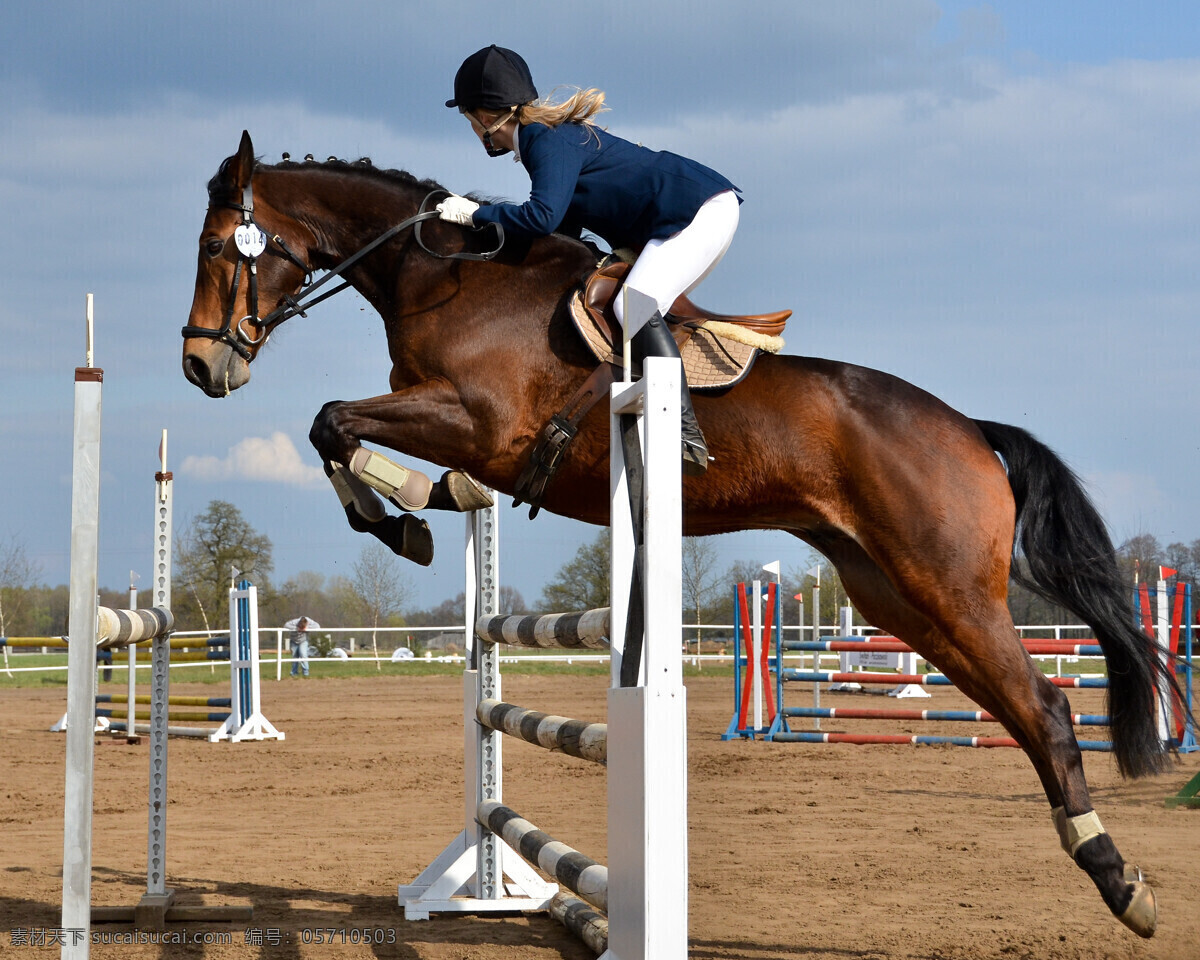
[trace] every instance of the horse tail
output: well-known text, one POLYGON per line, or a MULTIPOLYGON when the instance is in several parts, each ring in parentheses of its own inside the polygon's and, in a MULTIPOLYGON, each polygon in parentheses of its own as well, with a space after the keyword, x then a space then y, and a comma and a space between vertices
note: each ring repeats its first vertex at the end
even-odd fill
POLYGON ((1102 519, 1074 472, 1052 451, 1024 429, 992 422, 975 421, 988 443, 1004 459, 1016 506, 1017 531, 1011 574, 1013 581, 1068 609, 1093 628, 1108 666, 1107 708, 1117 767, 1126 778, 1161 772, 1170 756, 1158 736, 1159 698, 1165 693, 1175 708, 1183 702, 1172 664, 1165 664, 1156 645, 1136 627, 1127 586, 1122 583, 1113 546, 1102 519))

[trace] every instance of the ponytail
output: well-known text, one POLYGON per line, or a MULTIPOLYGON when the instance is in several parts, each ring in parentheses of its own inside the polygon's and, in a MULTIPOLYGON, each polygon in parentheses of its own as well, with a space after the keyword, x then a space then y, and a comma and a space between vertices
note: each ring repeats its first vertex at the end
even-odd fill
POLYGON ((553 128, 564 123, 573 123, 594 125, 594 115, 607 110, 604 91, 594 88, 579 90, 567 99, 559 103, 552 102, 547 99, 532 102, 521 107, 518 115, 520 124, 540 123, 553 128))

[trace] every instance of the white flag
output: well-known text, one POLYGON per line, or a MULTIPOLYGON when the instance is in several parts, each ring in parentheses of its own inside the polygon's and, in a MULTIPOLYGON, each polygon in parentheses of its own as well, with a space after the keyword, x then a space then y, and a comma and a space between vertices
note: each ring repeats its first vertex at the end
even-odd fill
POLYGON ((780 582, 780 561, 777 560, 762 566, 762 570, 770 574, 775 578, 776 582, 780 582))
POLYGON ((820 583, 821 565, 819 564, 805 572, 807 576, 815 577, 816 585, 819 589, 820 583))

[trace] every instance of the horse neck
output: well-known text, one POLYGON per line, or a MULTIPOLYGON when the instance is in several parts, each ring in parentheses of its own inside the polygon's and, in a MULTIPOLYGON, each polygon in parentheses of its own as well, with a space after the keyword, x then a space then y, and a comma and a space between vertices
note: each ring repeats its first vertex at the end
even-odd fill
MULTIPOLYGON (((432 351, 439 365, 445 360, 444 323, 451 322, 457 331, 477 322, 488 331, 488 337, 526 343, 535 353, 547 348, 546 323, 550 323, 566 290, 584 271, 591 259, 585 248, 564 238, 547 239, 516 263, 505 265, 434 258, 416 253, 410 232, 397 237, 348 271, 345 279, 378 310, 386 326, 394 364, 414 371, 427 369, 426 351, 432 351)), ((263 182, 263 196, 310 234, 309 263, 326 270, 356 253, 390 228, 415 215, 433 185, 348 172, 301 168, 297 170, 272 170, 263 182)), ((458 229, 430 220, 428 237, 438 247, 453 247, 450 234, 458 229)))
POLYGON ((272 170, 263 178, 262 189, 264 196, 286 216, 296 221, 312 238, 307 241, 310 261, 316 268, 329 269, 356 253, 388 229, 415 214, 425 193, 417 186, 354 173, 320 168, 301 170, 272 170))

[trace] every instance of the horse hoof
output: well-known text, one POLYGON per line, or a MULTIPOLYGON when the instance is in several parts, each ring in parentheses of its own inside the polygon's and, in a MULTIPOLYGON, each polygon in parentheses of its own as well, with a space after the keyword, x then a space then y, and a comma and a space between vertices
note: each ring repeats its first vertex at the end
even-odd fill
POLYGON ((1130 903, 1118 919, 1139 936, 1146 938, 1152 937, 1156 931, 1157 919, 1156 901, 1152 886, 1138 879, 1132 883, 1133 893, 1130 903))
MULTIPOLYGON (((433 539, 427 523, 413 514, 403 514, 399 516, 389 515, 377 523, 369 524, 361 521, 357 526, 352 516, 351 524, 357 530, 369 533, 374 536, 395 554, 423 566, 429 566, 432 562, 434 551, 433 539)), ((353 513, 352 509, 347 509, 348 516, 353 513)))
POLYGON ((468 512, 493 506, 493 499, 480 484, 467 474, 459 471, 447 471, 443 476, 442 480, 456 509, 462 512, 468 512))
POLYGON ((434 554, 434 544, 428 523, 413 514, 404 514, 397 519, 401 527, 401 549, 396 551, 401 556, 423 566, 429 566, 432 562, 434 554))

